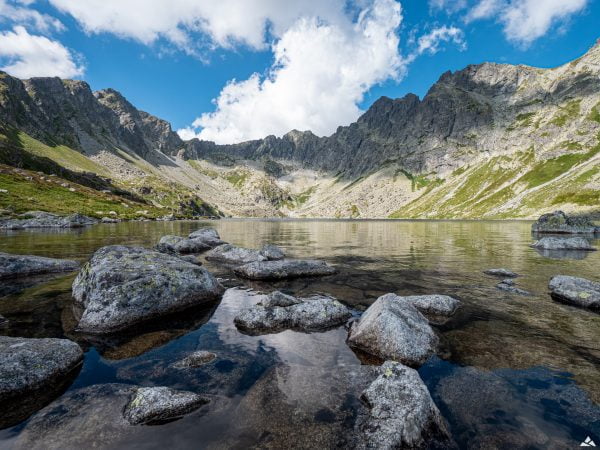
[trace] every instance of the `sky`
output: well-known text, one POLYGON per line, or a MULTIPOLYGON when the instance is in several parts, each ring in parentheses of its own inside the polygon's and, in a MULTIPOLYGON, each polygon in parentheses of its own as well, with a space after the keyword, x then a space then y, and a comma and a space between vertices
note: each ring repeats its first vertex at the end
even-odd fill
POLYGON ((600 0, 185 0, 0 0, 0 69, 16 77, 53 76, 86 80, 93 90, 111 87, 119 91, 136 107, 169 121, 185 140, 195 137, 223 144, 261 138, 271 134, 280 136, 293 129, 310 130, 320 136, 333 134, 338 126, 353 123, 380 95, 396 98, 412 92, 422 97, 443 72, 487 61, 554 68, 584 54, 600 36, 600 0))

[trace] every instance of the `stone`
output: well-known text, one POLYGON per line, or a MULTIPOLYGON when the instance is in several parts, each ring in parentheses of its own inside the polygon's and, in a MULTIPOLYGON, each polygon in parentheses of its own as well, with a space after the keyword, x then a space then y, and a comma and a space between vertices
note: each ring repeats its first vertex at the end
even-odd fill
MULTIPOLYGON (((396 300, 402 303, 407 303, 413 306, 431 321, 438 322, 453 315, 460 305, 460 301, 452 297, 444 295, 418 295, 416 296, 396 296, 396 300)), ((395 294, 387 294, 391 296, 395 294)))
POLYGON ((240 277, 255 280, 274 280, 316 276, 324 276, 336 273, 336 269, 323 261, 315 260, 295 260, 285 259, 287 260, 269 261, 261 261, 245 264, 234 269, 234 273, 240 277))
POLYGON ((271 244, 266 244, 261 248, 260 253, 262 255, 268 260, 281 260, 285 258, 285 253, 282 249, 275 245, 271 244))
POLYGON ((596 312, 600 312, 600 283, 577 277, 569 276, 559 275, 552 278, 549 283, 549 287, 552 298, 558 301, 571 305, 589 309, 596 312))
POLYGON ((368 413, 360 415, 357 421, 358 442, 355 448, 362 449, 380 449, 453 448, 454 446, 444 420, 417 371, 397 362, 387 361, 379 368, 380 374, 363 393, 361 398, 368 409, 368 413))
POLYGON ((108 246, 99 249, 83 267, 73 283, 74 311, 76 316, 80 316, 78 330, 82 332, 94 334, 112 333, 166 314, 178 312, 191 307, 215 301, 223 294, 224 288, 206 269, 182 260, 178 257, 142 248, 121 246, 108 246))
POLYGON ((156 246, 157 250, 164 253, 179 253, 183 254, 196 253, 201 253, 211 248, 212 247, 200 239, 189 239, 178 236, 170 235, 166 235, 161 238, 156 246))
POLYGON ((36 275, 51 273, 74 271, 79 267, 79 263, 75 261, 51 258, 29 255, 18 255, 6 253, 0 253, 0 279, 36 275))
POLYGON ((206 260, 232 264, 244 264, 259 261, 266 261, 267 257, 263 256, 258 250, 244 248, 242 247, 237 247, 231 244, 224 244, 216 247, 209 251, 206 255, 206 260))
POLYGON ((118 223, 120 222, 119 219, 108 217, 102 217, 101 222, 102 223, 109 224, 118 223))
POLYGON ((519 276, 518 274, 514 272, 504 268, 498 268, 496 269, 490 269, 484 270, 484 273, 488 275, 505 278, 515 278, 519 276))
POLYGON ((167 387, 143 387, 137 389, 132 398, 125 408, 123 414, 127 421, 132 425, 148 424, 159 423, 173 420, 181 417, 210 402, 206 398, 192 392, 174 390, 167 387))
POLYGON ((569 217, 562 211, 556 211, 554 212, 542 215, 532 226, 532 232, 538 233, 576 234, 581 233, 585 234, 594 233, 596 227, 590 219, 585 217, 569 217))
POLYGON ((514 294, 526 296, 530 296, 531 294, 530 292, 517 287, 516 286, 514 281, 510 279, 505 279, 496 285, 497 289, 498 289, 514 294))
POLYGON ((173 364, 172 367, 179 369, 193 368, 197 368, 201 366, 210 363, 218 356, 214 353, 205 350, 201 350, 192 353, 181 360, 173 364))
POLYGON ((74 214, 67 216, 59 216, 51 213, 40 211, 32 211, 20 215, 18 219, 7 219, 0 221, 0 229, 17 229, 40 228, 79 228, 95 224, 100 222, 96 219, 79 214, 74 214))
POLYGON ((588 240, 581 237, 562 238, 552 237, 544 237, 531 245, 531 247, 544 250, 572 250, 593 251, 598 250, 592 246, 588 240))
POLYGON ((202 241, 211 247, 215 247, 226 243, 220 237, 217 231, 213 228, 203 228, 193 232, 189 234, 188 239, 198 239, 202 241))
POLYGON ((277 332, 287 329, 302 331, 316 331, 328 329, 344 324, 351 316, 350 310, 334 298, 320 295, 298 299, 276 292, 267 296, 266 305, 260 303, 242 311, 235 317, 234 322, 237 328, 248 334, 264 334, 277 332))
POLYGON ((410 366, 418 366, 424 363, 436 350, 438 339, 425 317, 411 304, 400 302, 395 294, 387 294, 380 297, 366 310, 358 321, 352 323, 348 336, 348 343, 351 347, 375 356, 383 360, 389 359, 401 362, 410 366))

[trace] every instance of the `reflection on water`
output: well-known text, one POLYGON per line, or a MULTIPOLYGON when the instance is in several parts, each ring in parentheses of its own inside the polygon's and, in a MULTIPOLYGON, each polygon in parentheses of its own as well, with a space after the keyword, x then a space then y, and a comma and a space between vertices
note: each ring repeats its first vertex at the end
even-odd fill
MULTIPOLYGON (((588 435, 600 439, 600 315, 553 302, 546 291, 549 278, 557 274, 574 275, 598 280, 599 252, 550 258, 529 247, 532 241, 529 222, 371 221, 300 221, 226 220, 201 224, 215 226, 225 241, 255 249, 268 242, 284 247, 290 256, 324 259, 338 267, 339 273, 331 277, 266 283, 237 281, 229 269, 205 261, 205 265, 230 287, 223 299, 207 309, 163 320, 135 333, 101 340, 75 334, 69 289, 73 274, 7 284, 0 294, 0 313, 11 321, 2 333, 17 336, 66 336, 79 342, 86 351, 84 366, 67 393, 54 402, 69 402, 70 395, 97 383, 164 385, 213 395, 213 406, 175 422, 161 426, 87 436, 100 446, 158 448, 174 444, 182 448, 221 447, 344 446, 346 433, 351 427, 365 377, 358 358, 346 345, 344 328, 308 334, 289 331, 261 336, 247 336, 238 332, 232 322, 237 310, 260 300, 258 293, 278 289, 299 296, 325 292, 361 311, 383 293, 414 294, 440 293, 459 297, 464 304, 453 319, 440 327, 440 352, 419 370, 462 447, 560 448, 576 446, 588 435), (517 285, 533 294, 530 298, 496 290, 497 279, 483 274, 482 269, 504 267, 522 274, 517 285), (195 350, 209 350, 219 355, 213 362, 195 369, 177 370, 171 365, 195 350)), ((186 234, 200 226, 193 222, 102 224, 89 229, 48 233, 16 232, 0 235, 0 251, 86 260, 99 246, 113 244, 153 246, 163 234, 186 234)), ((27 448, 35 427, 27 422, 0 432, 0 446, 27 448)), ((69 448, 74 423, 45 427, 41 439, 69 448)))

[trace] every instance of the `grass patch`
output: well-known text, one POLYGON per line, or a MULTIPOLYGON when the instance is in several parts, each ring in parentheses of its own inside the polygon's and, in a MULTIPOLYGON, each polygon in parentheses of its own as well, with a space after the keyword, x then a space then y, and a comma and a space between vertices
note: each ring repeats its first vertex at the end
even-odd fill
POLYGON ((564 126, 566 123, 578 117, 580 113, 580 109, 581 99, 577 99, 569 102, 564 106, 559 107, 559 111, 553 118, 549 123, 556 125, 560 127, 564 126))
POLYGON ((235 187, 239 188, 243 186, 246 182, 249 177, 248 173, 244 171, 231 171, 226 174, 225 177, 226 180, 235 187))
POLYGON ((575 204, 583 206, 595 206, 600 205, 600 190, 588 189, 574 191, 562 193, 556 196, 552 201, 552 205, 555 205, 567 203, 575 204))
POLYGON ((586 118, 591 121, 595 122, 600 123, 600 102, 594 106, 586 118))

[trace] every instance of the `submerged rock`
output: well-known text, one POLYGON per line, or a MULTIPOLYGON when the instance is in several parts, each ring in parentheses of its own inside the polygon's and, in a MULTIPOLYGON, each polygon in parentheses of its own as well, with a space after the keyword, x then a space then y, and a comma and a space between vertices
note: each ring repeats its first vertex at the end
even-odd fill
POLYGON ((589 309, 596 312, 600 312, 600 283, 581 278, 576 277, 559 275, 552 278, 549 283, 549 288, 554 299, 571 305, 589 309))
POLYGON ((51 213, 40 211, 32 211, 20 215, 18 219, 8 219, 0 221, 0 229, 16 229, 39 228, 77 228, 92 225, 100 222, 96 219, 79 214, 74 214, 67 216, 59 216, 51 213))
POLYGON ((332 275, 337 270, 323 261, 315 260, 279 260, 277 261, 260 261, 242 265, 234 269, 234 273, 240 277, 255 280, 270 280, 287 279, 303 277, 332 275))
POLYGON ((176 419, 197 409, 203 405, 209 403, 209 400, 199 395, 192 392, 174 390, 167 387, 143 387, 137 389, 132 398, 125 408, 123 415, 130 424, 134 425, 160 423, 176 419))
POLYGON ((496 269, 488 269, 484 271, 485 274, 498 277, 507 278, 515 278, 519 276, 518 274, 514 272, 504 268, 498 268, 496 269))
POLYGON ((359 321, 353 323, 350 329, 348 337, 348 344, 353 347, 384 360, 391 359, 412 366, 422 365, 436 350, 438 339, 425 317, 411 304, 399 301, 395 294, 387 294, 377 299, 363 314, 359 321))
POLYGON ((156 246, 157 250, 164 253, 180 253, 184 254, 193 253, 200 253, 210 249, 212 247, 200 239, 187 239, 179 236, 167 235, 161 238, 156 246))
POLYGON ((514 281, 510 279, 505 279, 496 285, 497 288, 504 291, 518 295, 529 296, 531 295, 531 293, 525 290, 521 289, 517 287, 516 286, 514 281))
POLYGON ((358 442, 356 448, 363 449, 436 448, 454 448, 453 444, 444 421, 427 388, 416 371, 397 362, 387 361, 380 368, 380 374, 363 393, 361 398, 368 408, 368 413, 360 415, 357 422, 358 442))
POLYGON ((286 329, 290 329, 302 331, 316 331, 331 328, 345 323, 351 316, 350 310, 334 298, 318 295, 307 298, 295 298, 278 292, 274 292, 268 296, 264 303, 260 303, 242 311, 235 317, 234 322, 237 327, 245 332, 252 334, 259 334, 276 332, 286 329))
POLYGON ((222 286, 206 269, 182 260, 178 257, 142 248, 121 246, 109 246, 99 249, 83 267, 73 283, 74 310, 76 315, 82 314, 77 328, 81 331, 93 334, 109 333, 127 328, 138 323, 163 315, 176 312, 218 299, 225 290, 222 286))
POLYGON ((77 269, 80 265, 76 261, 59 259, 28 255, 19 255, 4 253, 0 253, 0 279, 17 277, 22 276, 37 275, 51 273, 73 271, 77 269))
POLYGON ((203 228, 189 234, 188 238, 190 239, 199 240, 211 247, 215 247, 227 243, 221 239, 218 233, 215 229, 211 228, 203 228))
POLYGON ((216 359, 217 355, 214 353, 205 350, 201 350, 192 353, 186 357, 179 361, 178 361, 171 366, 178 369, 192 368, 196 368, 209 363, 216 359))
POLYGON ((544 237, 530 246, 534 248, 546 250, 574 250, 593 251, 598 250, 590 244, 588 240, 581 237, 562 238, 552 237, 544 237))
POLYGON ((568 234, 589 233, 594 233, 596 227, 590 219, 585 217, 569 217, 562 211, 555 211, 555 212, 542 215, 532 226, 532 232, 537 233, 564 233, 568 234))

